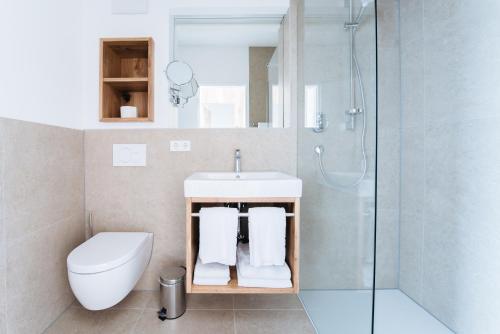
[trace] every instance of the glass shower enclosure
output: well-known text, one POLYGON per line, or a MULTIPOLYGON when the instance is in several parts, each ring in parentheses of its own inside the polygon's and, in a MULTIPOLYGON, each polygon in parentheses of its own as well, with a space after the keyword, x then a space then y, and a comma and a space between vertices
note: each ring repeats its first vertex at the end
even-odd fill
POLYGON ((376 124, 377 116, 376 89, 376 25, 375 6, 371 0, 304 0, 302 4, 301 47, 301 65, 304 93, 298 120, 298 174, 303 180, 301 247, 301 287, 300 298, 318 333, 366 334, 372 333, 373 321, 376 173, 376 124))

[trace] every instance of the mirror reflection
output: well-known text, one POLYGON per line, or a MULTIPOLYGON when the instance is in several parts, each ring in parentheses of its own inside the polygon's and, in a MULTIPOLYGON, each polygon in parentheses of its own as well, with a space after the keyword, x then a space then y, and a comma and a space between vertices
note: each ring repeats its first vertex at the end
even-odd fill
MULTIPOLYGON (((284 15, 269 17, 174 17, 174 37, 173 60, 186 65, 193 71, 198 90, 185 104, 181 99, 177 111, 177 123, 179 128, 236 128, 257 127, 261 128, 276 127, 281 128, 287 123, 284 111, 284 67, 285 60, 284 43, 284 15)), ((193 76, 176 65, 172 75, 177 78, 169 78, 170 83, 183 82, 193 76)), ((176 101, 171 89, 171 97, 176 101)))

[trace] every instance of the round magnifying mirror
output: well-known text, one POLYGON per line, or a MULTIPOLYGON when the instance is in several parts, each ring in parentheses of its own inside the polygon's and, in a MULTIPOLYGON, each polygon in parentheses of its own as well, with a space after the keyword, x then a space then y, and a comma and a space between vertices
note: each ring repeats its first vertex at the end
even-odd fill
POLYGON ((183 85, 180 89, 180 95, 185 98, 190 98, 196 95, 196 94, 198 90, 198 85, 197 81, 193 78, 193 80, 187 85, 183 85))
POLYGON ((174 61, 169 63, 166 69, 166 74, 168 79, 175 84, 180 86, 184 85, 188 83, 192 80, 193 76, 193 71, 189 65, 181 61, 174 61))

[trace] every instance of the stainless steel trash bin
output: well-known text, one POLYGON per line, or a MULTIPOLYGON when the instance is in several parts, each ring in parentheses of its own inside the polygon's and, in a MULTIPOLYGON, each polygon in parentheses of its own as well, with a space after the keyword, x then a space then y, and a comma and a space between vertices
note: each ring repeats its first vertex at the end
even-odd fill
POLYGON ((161 320, 177 318, 184 314, 186 307, 185 277, 186 273, 186 269, 182 267, 170 267, 165 269, 161 272, 159 281, 160 283, 160 301, 161 309, 158 313, 161 320))

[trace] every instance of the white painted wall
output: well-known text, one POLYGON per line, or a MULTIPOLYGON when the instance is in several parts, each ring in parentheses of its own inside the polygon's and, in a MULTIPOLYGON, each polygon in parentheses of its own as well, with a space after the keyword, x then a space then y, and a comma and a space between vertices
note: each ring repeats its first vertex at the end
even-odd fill
POLYGON ((197 0, 174 0, 170 1, 158 0, 150 0, 148 14, 140 15, 111 15, 111 0, 89 0, 84 2, 83 9, 83 69, 84 73, 83 82, 83 108, 84 114, 83 127, 87 129, 104 128, 163 128, 175 126, 177 117, 168 100, 168 83, 163 74, 163 70, 169 62, 170 52, 170 14, 196 14, 215 15, 219 14, 282 13, 284 8, 288 7, 289 0, 213 0, 209 1, 197 0), (125 124, 99 123, 98 118, 99 110, 98 106, 99 82, 98 72, 99 62, 99 37, 132 37, 134 36, 152 36, 155 41, 155 99, 154 103, 155 113, 155 121, 151 123, 125 124))
MULTIPOLYGON (((248 47, 243 46, 239 47, 228 47, 186 46, 176 47, 176 58, 187 63, 192 67, 198 82, 200 86, 208 85, 225 86, 239 85, 248 87, 249 79, 249 52, 248 47)), ((190 103, 186 104, 183 110, 178 112, 178 126, 182 128, 195 128, 199 127, 199 93, 190 103)))
POLYGON ((0 38, 2 45, 2 52, 0 52, 0 62, 2 66, 2 73, 0 83, 0 95, 2 103, 0 107, 0 117, 9 118, 80 129, 83 123, 81 109, 82 94, 81 33, 82 19, 81 14, 82 0, 59 1, 55 0, 38 1, 34 0, 23 1, 2 1, 0 13, 0 38))
POLYGON ((3 50, 0 54, 0 62, 4 64, 0 84, 0 96, 2 101, 0 117, 16 119, 73 128, 111 128, 130 127, 162 128, 174 126, 176 120, 175 113, 168 100, 167 92, 168 86, 162 72, 169 60, 170 15, 174 13, 215 14, 279 13, 288 6, 289 0, 214 0, 209 2, 201 0, 150 0, 148 15, 111 15, 111 0, 70 0, 66 1, 50 0, 41 1, 25 0, 21 1, 3 1, 0 13, 0 35, 3 50), (152 36, 155 40, 155 122, 140 124, 105 124, 98 121, 98 99, 99 37, 128 37, 132 36, 152 36))

